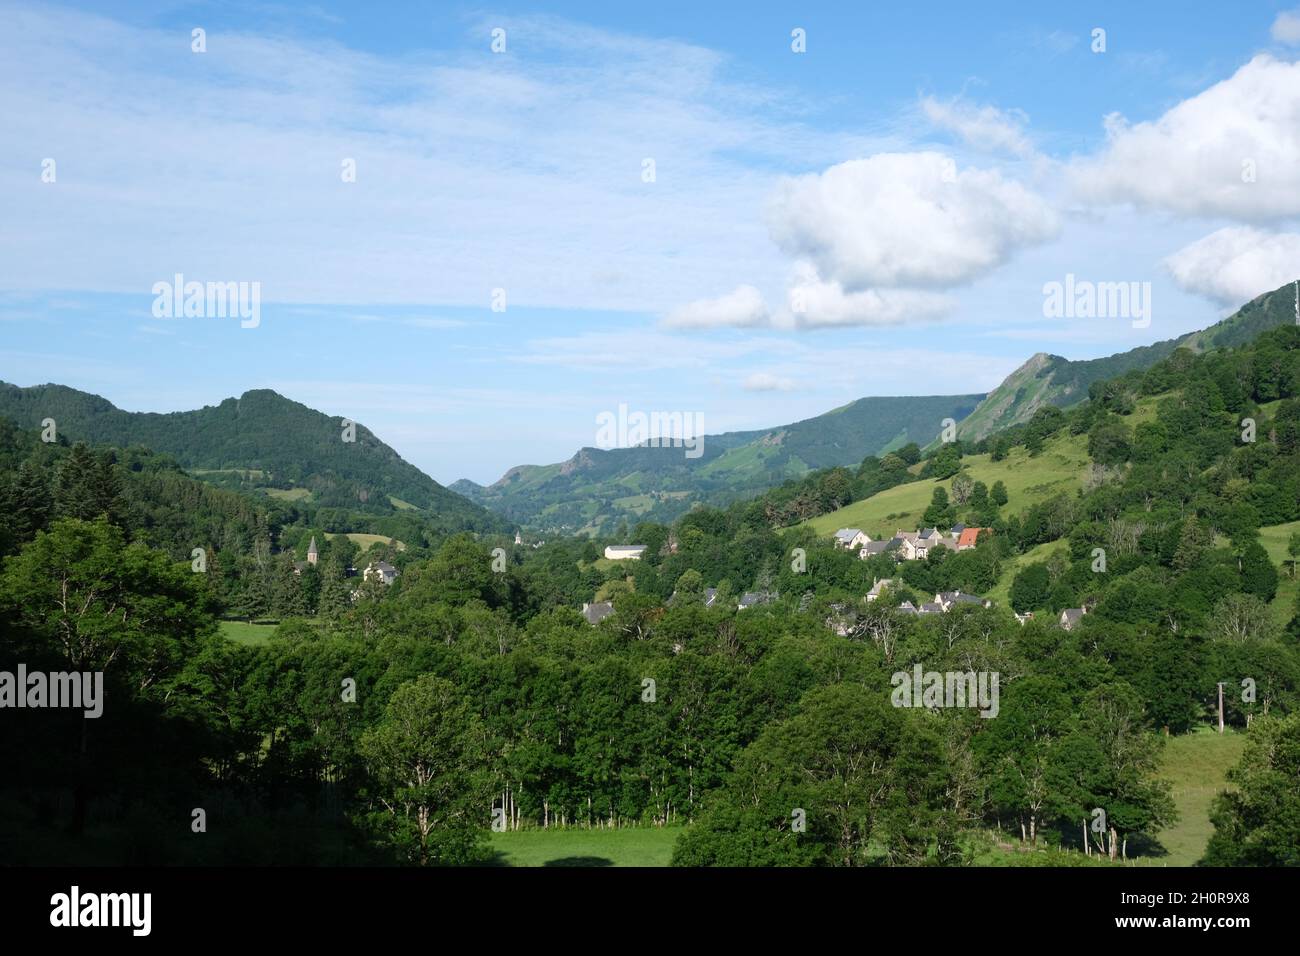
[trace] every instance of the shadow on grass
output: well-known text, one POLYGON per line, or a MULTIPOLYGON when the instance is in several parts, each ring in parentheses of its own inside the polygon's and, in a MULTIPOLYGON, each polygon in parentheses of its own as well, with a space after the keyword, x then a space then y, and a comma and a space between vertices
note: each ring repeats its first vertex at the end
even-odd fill
POLYGON ((615 865, 612 859, 594 856, 571 856, 546 861, 543 865, 547 867, 606 867, 615 865))

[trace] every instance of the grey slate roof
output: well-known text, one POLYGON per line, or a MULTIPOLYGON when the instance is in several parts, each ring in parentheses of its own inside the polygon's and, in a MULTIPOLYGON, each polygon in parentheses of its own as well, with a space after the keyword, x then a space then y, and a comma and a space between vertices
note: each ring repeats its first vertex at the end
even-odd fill
POLYGON ((1079 622, 1085 613, 1084 608, 1069 608, 1062 611, 1060 620, 1062 625, 1068 628, 1073 626, 1079 622))
POLYGON ((594 602, 596 603, 584 604, 582 613, 589 623, 595 625, 608 616, 613 613, 614 609, 611 602, 594 602))
POLYGON ((762 604, 771 603, 776 597, 775 593, 767 592, 745 592, 740 599, 739 606, 741 609, 762 604))

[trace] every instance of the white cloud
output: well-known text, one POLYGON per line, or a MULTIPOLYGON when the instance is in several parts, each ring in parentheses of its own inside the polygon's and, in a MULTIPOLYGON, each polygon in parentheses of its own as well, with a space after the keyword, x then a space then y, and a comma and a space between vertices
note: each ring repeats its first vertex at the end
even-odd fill
POLYGON ((1051 238, 1059 230, 1057 215, 1043 199, 996 171, 970 168, 958 173, 954 161, 939 152, 884 153, 835 165, 823 172, 784 180, 771 207, 770 226, 773 238, 785 252, 814 263, 820 275, 852 293, 875 287, 948 287, 973 280, 1002 264, 1019 248, 1051 238))
POLYGON ((1293 233, 1271 233, 1249 227, 1227 227, 1219 230, 1175 252, 1164 263, 1180 287, 1228 306, 1237 306, 1300 277, 1300 235, 1293 233))
POLYGON ((796 277, 789 290, 789 303, 792 320, 797 325, 808 328, 894 325, 939 319, 950 313, 957 303, 950 297, 939 293, 906 289, 868 289, 847 294, 838 282, 821 280, 810 266, 802 264, 796 269, 796 277))
POLYGON ((1017 156, 1027 156, 1035 152, 1025 130, 1029 118, 1021 110, 1003 111, 988 105, 981 107, 958 98, 944 103, 932 97, 922 97, 921 109, 933 125, 955 132, 963 141, 978 149, 995 152, 1005 152, 1017 156))
POLYGON ((751 285, 741 285, 732 292, 716 298, 697 300, 674 310, 665 318, 664 325, 669 328, 694 329, 725 327, 756 327, 768 324, 770 319, 768 310, 759 291, 751 285))
POLYGON ((1096 202, 1126 202, 1189 216, 1210 216, 1257 222, 1300 216, 1300 65, 1260 54, 1229 78, 1178 104, 1154 121, 1131 124, 1114 113, 1105 119, 1109 143, 1098 156, 1075 161, 1069 171, 1070 182, 1081 199, 1096 202))
POLYGON ((778 391, 792 391, 796 385, 792 379, 763 372, 756 372, 748 376, 743 383, 743 388, 747 391, 763 392, 778 391))
POLYGON ((1275 41, 1288 45, 1300 45, 1300 10, 1279 12, 1271 27, 1271 36, 1275 41))

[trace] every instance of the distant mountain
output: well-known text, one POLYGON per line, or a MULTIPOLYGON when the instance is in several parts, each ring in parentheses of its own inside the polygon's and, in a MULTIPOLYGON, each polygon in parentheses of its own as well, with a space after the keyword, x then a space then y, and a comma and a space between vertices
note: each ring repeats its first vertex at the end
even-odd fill
POLYGON ((639 447, 605 450, 584 447, 566 462, 543 466, 525 465, 512 468, 498 481, 487 487, 463 479, 450 488, 518 523, 544 530, 575 532, 612 531, 619 521, 671 520, 698 503, 722 504, 759 492, 816 469, 839 465, 857 465, 863 458, 911 443, 926 444, 940 432, 945 417, 959 421, 975 408, 983 395, 863 398, 810 419, 769 429, 705 436, 702 456, 688 460, 682 448, 639 447))
POLYGON ((0 382, 0 414, 25 428, 40 428, 43 418, 54 419, 59 437, 121 447, 141 445, 172 456, 191 473, 217 484, 251 484, 284 498, 310 497, 313 504, 381 513, 413 508, 427 512, 445 529, 502 530, 506 525, 500 518, 442 486, 403 459, 362 424, 355 425, 355 442, 343 441, 343 419, 329 416, 268 390, 254 390, 197 410, 162 414, 124 411, 100 396, 55 384, 24 388, 0 382))
POLYGON ((964 440, 977 441, 996 431, 1028 421, 1039 407, 1046 405, 1068 407, 1086 399, 1090 384, 1120 376, 1132 370, 1149 368, 1181 347, 1199 351, 1238 346, 1248 342, 1267 329, 1295 322, 1295 286, 1289 284, 1249 302, 1231 316, 1203 330, 1098 359, 1074 361, 1046 353, 1037 353, 1012 373, 980 402, 979 406, 958 425, 957 436, 964 440))

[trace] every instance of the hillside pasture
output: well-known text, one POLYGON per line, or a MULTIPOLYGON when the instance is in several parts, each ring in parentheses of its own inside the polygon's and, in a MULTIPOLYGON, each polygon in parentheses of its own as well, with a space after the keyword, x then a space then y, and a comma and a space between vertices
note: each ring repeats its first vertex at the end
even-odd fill
MULTIPOLYGON (((962 466, 972 479, 984 482, 990 489, 999 479, 1006 486, 1009 498, 1005 513, 1016 513, 1059 494, 1073 494, 1080 488, 1088 462, 1086 434, 1059 438, 1048 442, 1039 456, 1031 457, 1025 448, 1016 446, 1003 461, 993 462, 989 454, 965 456, 962 466)), ((891 537, 897 530, 915 530, 922 525, 922 517, 931 500, 935 488, 941 486, 950 491, 951 479, 940 481, 926 479, 893 487, 863 500, 804 522, 817 533, 828 536, 839 528, 854 527, 863 529, 875 539, 891 537)))

